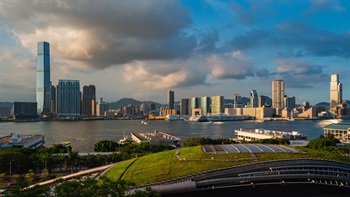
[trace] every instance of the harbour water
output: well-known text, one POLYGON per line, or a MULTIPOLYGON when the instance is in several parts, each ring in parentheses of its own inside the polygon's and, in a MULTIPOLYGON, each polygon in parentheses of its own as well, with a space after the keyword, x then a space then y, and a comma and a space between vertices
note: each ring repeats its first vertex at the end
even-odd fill
MULTIPOLYGON (((47 146, 64 142, 71 142, 73 149, 83 152, 89 152, 93 151, 93 145, 100 140, 112 140, 117 141, 123 137, 124 133, 129 136, 131 132, 151 132, 155 130, 161 131, 184 139, 191 137, 227 138, 234 137, 234 130, 242 128, 248 130, 256 128, 279 131, 298 131, 308 136, 308 140, 312 140, 323 134, 323 127, 342 120, 327 120, 283 121, 269 121, 265 122, 243 121, 215 122, 194 122, 172 121, 166 121, 162 120, 156 121, 149 121, 149 124, 142 124, 140 120, 97 120, 93 121, 55 121, 25 122, 20 123, 12 122, 0 122, 0 137, 11 133, 22 134, 41 134, 45 135, 45 142, 47 146)), ((350 120, 342 121, 350 124, 350 120)))

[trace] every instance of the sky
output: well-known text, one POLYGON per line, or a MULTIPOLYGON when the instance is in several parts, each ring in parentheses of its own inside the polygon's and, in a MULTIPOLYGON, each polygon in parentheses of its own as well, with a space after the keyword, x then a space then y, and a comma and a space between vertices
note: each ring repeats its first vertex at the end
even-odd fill
POLYGON ((175 90, 175 99, 219 95, 229 99, 236 93, 248 97, 253 88, 260 95, 271 96, 271 84, 273 79, 283 79, 285 83, 285 95, 295 96, 297 103, 308 101, 313 104, 323 101, 329 102, 329 83, 331 73, 338 73, 343 87, 343 99, 350 100, 350 0, 262 0, 228 1, 208 0, 198 1, 186 0, 182 1, 162 0, 153 1, 73 0, 0 0, 0 102, 24 101, 35 102, 36 70, 36 57, 37 43, 41 41, 50 42, 51 80, 53 85, 57 85, 59 79, 67 79, 80 80, 80 86, 92 84, 96 86, 96 97, 103 97, 105 102, 113 102, 125 97, 143 101, 154 101, 166 104, 167 89, 175 90))

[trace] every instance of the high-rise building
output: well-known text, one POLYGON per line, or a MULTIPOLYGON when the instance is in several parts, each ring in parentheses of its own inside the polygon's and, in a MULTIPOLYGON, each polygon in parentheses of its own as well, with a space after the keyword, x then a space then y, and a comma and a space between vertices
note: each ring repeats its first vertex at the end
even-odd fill
POLYGON ((37 119, 37 103, 35 102, 14 102, 13 107, 14 119, 19 120, 30 120, 37 119))
POLYGON ((80 88, 80 84, 79 80, 60 80, 58 81, 57 90, 57 115, 61 117, 79 117, 80 115, 80 88))
POLYGON ((337 107, 342 101, 342 85, 339 81, 339 75, 337 74, 333 74, 331 75, 330 88, 330 108, 331 110, 337 107))
POLYGON ((258 95, 256 90, 251 90, 250 95, 250 107, 254 108, 258 107, 258 95))
POLYGON ((99 116, 104 116, 105 112, 108 111, 108 103, 103 102, 103 100, 102 96, 99 100, 99 101, 96 107, 96 115, 99 116))
POLYGON ((220 114, 224 112, 224 97, 222 96, 212 96, 211 99, 211 114, 220 114))
POLYGON ((189 115, 189 108, 188 110, 189 106, 189 99, 187 98, 181 98, 180 101, 180 115, 189 115))
POLYGON ((192 97, 191 100, 191 110, 194 108, 199 108, 200 106, 200 98, 196 97, 192 97))
POLYGON ((202 115, 206 116, 209 112, 210 114, 210 98, 205 96, 206 97, 201 97, 201 101, 200 103, 201 105, 202 115))
POLYGON ((284 107, 288 109, 289 110, 291 110, 295 108, 295 97, 293 96, 289 97, 285 96, 284 101, 284 107))
POLYGON ((168 108, 169 109, 174 109, 174 91, 172 90, 168 90, 167 100, 168 108))
POLYGON ((284 80, 273 80, 272 83, 272 108, 284 108, 284 101, 285 89, 284 80))
POLYGON ((50 90, 51 86, 50 77, 50 47, 48 42, 38 42, 37 51, 37 61, 36 82, 36 93, 37 111, 39 115, 45 115, 49 114, 50 110, 50 90))
POLYGON ((82 116, 88 117, 95 116, 96 114, 96 89, 94 85, 90 85, 86 86, 83 86, 83 90, 82 109, 82 116))
POLYGON ((261 95, 259 96, 258 97, 258 107, 262 107, 266 105, 266 96, 262 95, 261 95))
POLYGON ((51 85, 50 94, 50 108, 51 114, 56 114, 57 112, 56 106, 57 104, 56 105, 57 100, 57 96, 56 87, 53 85, 51 85))

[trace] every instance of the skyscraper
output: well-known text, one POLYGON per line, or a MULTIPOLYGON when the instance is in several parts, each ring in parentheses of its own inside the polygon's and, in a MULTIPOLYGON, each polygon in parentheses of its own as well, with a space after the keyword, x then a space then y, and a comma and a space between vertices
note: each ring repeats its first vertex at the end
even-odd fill
POLYGON ((174 91, 169 89, 168 91, 167 100, 168 105, 168 109, 174 109, 174 91))
POLYGON ((199 108, 200 106, 200 98, 196 97, 192 97, 191 100, 191 110, 194 108, 199 108))
POLYGON ((79 80, 60 80, 58 81, 57 90, 57 115, 62 117, 79 117, 80 115, 80 85, 79 80))
POLYGON ((331 75, 330 90, 330 109, 334 109, 336 106, 342 102, 342 85, 339 81, 339 75, 337 74, 333 74, 331 75))
POLYGON ((180 115, 189 115, 189 99, 187 98, 181 98, 180 101, 180 115))
POLYGON ((206 97, 201 97, 201 101, 200 103, 201 105, 202 115, 204 115, 204 116, 208 114, 209 112, 210 114, 210 98, 205 96, 206 97))
POLYGON ((284 81, 282 80, 273 80, 272 83, 272 108, 284 108, 284 102, 285 88, 284 81))
POLYGON ((220 114, 224 112, 224 97, 222 96, 212 96, 211 99, 211 113, 215 115, 216 114, 220 114))
POLYGON ((94 85, 90 85, 86 86, 83 86, 83 90, 82 107, 82 116, 88 117, 95 116, 96 114, 96 89, 94 85))
POLYGON ((49 114, 50 110, 50 90, 51 86, 50 77, 50 47, 48 42, 38 42, 37 51, 37 61, 36 82, 36 93, 37 111, 39 115, 44 115, 49 114))
POLYGON ((53 85, 51 85, 50 94, 51 95, 50 98, 50 106, 51 112, 52 114, 56 114, 57 112, 56 106, 57 100, 56 91, 56 87, 53 85))
POLYGON ((250 107, 254 108, 258 107, 258 95, 256 90, 251 90, 250 97, 250 107))

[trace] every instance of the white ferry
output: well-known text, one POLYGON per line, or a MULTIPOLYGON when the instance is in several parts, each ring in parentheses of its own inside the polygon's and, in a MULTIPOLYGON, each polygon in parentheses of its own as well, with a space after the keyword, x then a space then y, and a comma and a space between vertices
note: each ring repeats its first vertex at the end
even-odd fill
POLYGON ((274 139, 278 138, 290 140, 306 140, 307 138, 307 136, 295 131, 288 132, 284 131, 265 130, 261 129, 249 130, 244 130, 241 128, 240 130, 236 130, 234 131, 235 135, 236 138, 240 140, 250 141, 264 139, 274 139))
POLYGON ((164 120, 173 121, 184 121, 185 119, 185 118, 177 114, 168 114, 170 115, 166 115, 166 119, 164 120))

